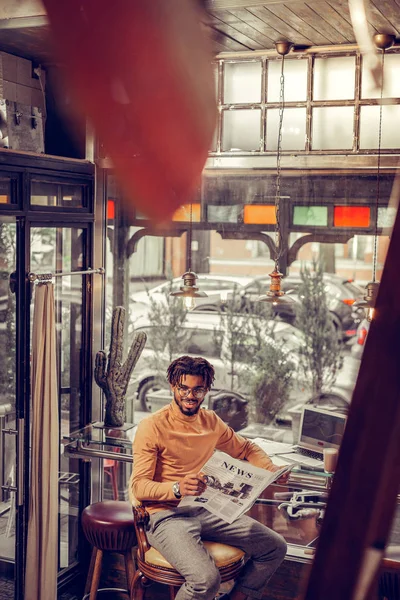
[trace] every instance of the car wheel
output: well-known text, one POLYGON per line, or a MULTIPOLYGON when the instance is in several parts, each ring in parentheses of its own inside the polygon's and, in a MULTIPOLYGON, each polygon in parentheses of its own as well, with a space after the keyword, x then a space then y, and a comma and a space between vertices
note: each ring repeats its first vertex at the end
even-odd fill
POLYGON ((334 331, 336 335, 339 342, 339 343, 343 342, 343 332, 342 325, 340 321, 336 315, 331 313, 332 322, 334 331))
POLYGON ((140 387, 138 393, 138 399, 140 410, 147 412, 151 412, 151 401, 147 396, 152 392, 158 391, 162 388, 161 384, 154 379, 151 379, 144 382, 140 387))

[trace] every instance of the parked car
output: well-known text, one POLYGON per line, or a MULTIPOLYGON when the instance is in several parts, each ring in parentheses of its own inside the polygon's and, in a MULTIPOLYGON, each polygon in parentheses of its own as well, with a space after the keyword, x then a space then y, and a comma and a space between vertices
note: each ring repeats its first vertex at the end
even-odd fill
POLYGON ((351 353, 353 357, 357 359, 361 359, 364 349, 367 336, 369 329, 370 323, 365 317, 360 323, 357 329, 357 335, 356 342, 352 345, 351 349, 351 353))
MULTIPOLYGON (((196 300, 197 304, 206 304, 220 301, 224 302, 235 286, 241 290, 252 281, 252 277, 236 276, 230 276, 206 274, 199 274, 195 285, 207 294, 207 297, 203 299, 200 298, 196 300)), ((177 292, 183 284, 182 276, 171 281, 167 281, 153 288, 134 293, 131 297, 131 302, 146 305, 150 304, 151 299, 162 302, 164 297, 171 292, 177 292)))
MULTIPOLYGON (((352 281, 330 273, 324 273, 325 288, 329 309, 331 314, 333 323, 341 339, 346 340, 355 335, 357 329, 357 325, 352 312, 352 306, 355 300, 363 298, 364 290, 352 281)), ((294 304, 278 305, 273 308, 274 312, 283 320, 294 325, 296 314, 296 310, 301 300, 298 294, 299 289, 302 283, 301 275, 288 275, 282 279, 282 289, 293 298, 294 304)), ((240 291, 243 298, 243 307, 248 302, 251 310, 251 303, 257 300, 260 295, 265 293, 269 287, 270 279, 268 276, 263 276, 254 279, 240 291)))
MULTIPOLYGON (((184 325, 185 335, 179 350, 179 355, 186 354, 196 356, 201 355, 212 363, 216 372, 216 378, 212 392, 230 389, 232 376, 226 363, 222 357, 228 343, 221 316, 216 314, 188 313, 184 325)), ((152 412, 153 404, 157 404, 156 409, 170 401, 165 375, 169 360, 167 353, 156 350, 159 328, 154 326, 149 320, 145 314, 136 322, 135 332, 146 331, 148 341, 136 366, 130 389, 134 388, 140 409, 152 412), (157 390, 166 390, 166 394, 161 392, 155 396, 157 390)), ((288 323, 277 321, 266 323, 266 330, 273 329, 273 337, 268 336, 271 344, 278 344, 286 349, 289 357, 297 367, 298 363, 298 351, 302 341, 302 333, 288 323)), ((256 344, 255 338, 248 336, 244 341, 242 351, 238 353, 237 360, 239 367, 244 365, 247 356, 246 345, 256 344)), ((245 392, 241 379, 234 375, 234 381, 235 391, 241 393, 245 392)))

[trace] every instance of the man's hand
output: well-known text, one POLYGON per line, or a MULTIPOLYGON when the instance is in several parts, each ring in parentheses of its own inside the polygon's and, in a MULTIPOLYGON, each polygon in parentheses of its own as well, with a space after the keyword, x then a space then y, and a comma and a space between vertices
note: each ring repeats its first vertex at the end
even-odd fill
MULTIPOLYGON (((286 472, 278 479, 274 482, 280 485, 285 485, 289 482, 288 481, 290 475, 290 472, 286 472)), ((268 470, 275 472, 282 468, 276 465, 272 465, 268 470)))
POLYGON ((179 486, 181 496, 198 496, 202 494, 207 487, 206 483, 205 476, 200 473, 192 473, 187 475, 179 481, 179 486))

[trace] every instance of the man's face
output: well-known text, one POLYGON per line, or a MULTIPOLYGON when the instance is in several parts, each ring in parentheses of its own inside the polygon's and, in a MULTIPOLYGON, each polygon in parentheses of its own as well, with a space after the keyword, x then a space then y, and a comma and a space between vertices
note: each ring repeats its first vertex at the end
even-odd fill
POLYGON ((198 375, 183 375, 179 384, 173 387, 171 385, 174 396, 174 400, 183 414, 189 416, 196 414, 199 410, 207 390, 204 384, 204 381, 202 377, 198 375))

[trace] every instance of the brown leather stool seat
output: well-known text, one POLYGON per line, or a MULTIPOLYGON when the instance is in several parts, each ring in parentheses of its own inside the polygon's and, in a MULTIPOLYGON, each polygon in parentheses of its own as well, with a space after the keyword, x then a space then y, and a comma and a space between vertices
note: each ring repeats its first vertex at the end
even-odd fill
POLYGON ((135 571, 132 555, 132 549, 137 543, 131 504, 127 502, 117 501, 105 501, 91 504, 83 510, 81 521, 84 534, 93 548, 92 558, 87 579, 84 599, 89 595, 90 600, 95 600, 97 592, 108 591, 120 591, 128 593, 135 571), (128 590, 112 588, 106 588, 98 589, 104 552, 113 552, 120 553, 124 555, 128 590))

